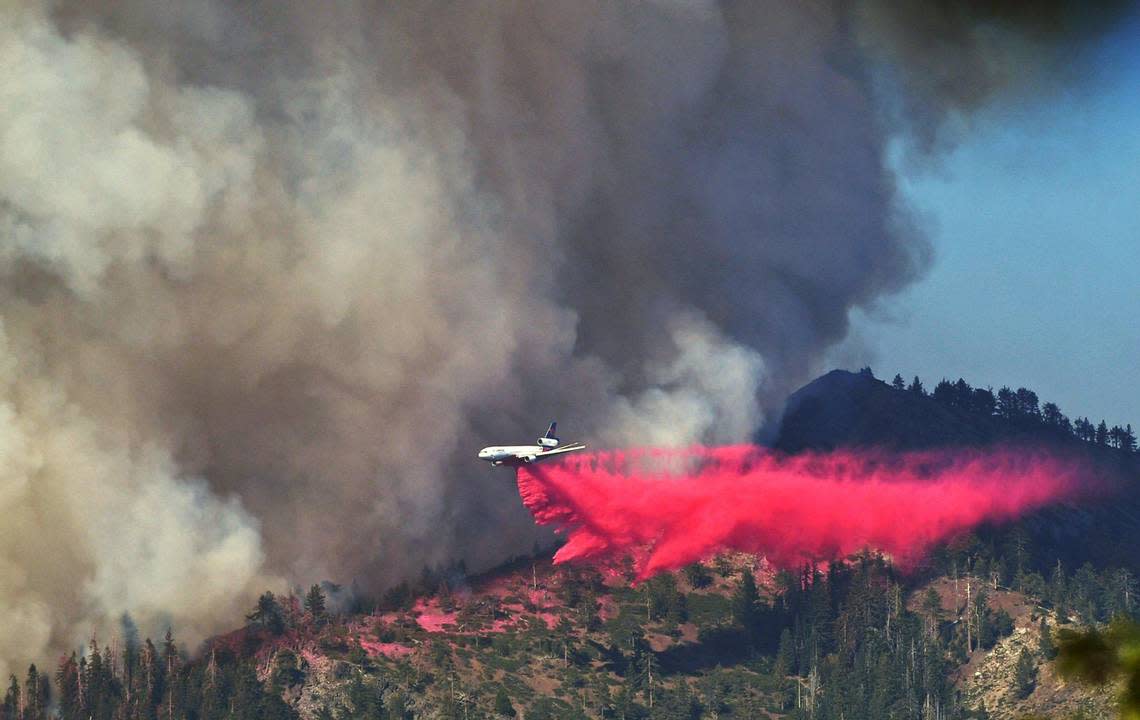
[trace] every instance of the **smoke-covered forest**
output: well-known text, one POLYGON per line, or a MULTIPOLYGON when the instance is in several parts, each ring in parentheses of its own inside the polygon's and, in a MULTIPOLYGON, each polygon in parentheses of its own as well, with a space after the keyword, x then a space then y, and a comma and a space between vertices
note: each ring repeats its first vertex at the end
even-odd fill
MULTIPOLYGON (((1119 189, 1135 187, 1122 130, 1136 126, 1129 35, 1140 19, 1137 0, 745 0, 555 1, 0 0, 0 674, 1 720, 146 720, 652 717, 945 720, 1016 712, 1105 717, 1115 688, 1063 682, 1051 659, 1054 629, 1063 669, 1066 631, 1132 614, 1140 515, 1134 418, 1070 417, 1032 391, 835 371, 800 388, 825 366, 868 363, 876 332, 962 248, 995 250, 956 275, 1000 291, 989 300, 947 292, 955 321, 1027 340, 976 372, 1013 378, 995 365, 1043 353, 1049 337, 1082 344, 1047 349, 1072 365, 1094 349, 1103 380, 1137 338, 1117 308, 1131 308, 1134 209, 1119 189), (1016 189, 1030 209, 990 218, 966 201, 928 210, 924 181, 952 168, 962 150, 973 170, 1001 170, 983 190, 1016 189), (669 453, 678 447, 698 478, 669 496, 602 466, 605 454, 669 453), (553 416, 591 445, 513 454, 536 471, 484 466, 472 451, 529 437, 553 416), (1113 320, 1074 332, 1004 317, 1066 292, 1113 320), (1083 265, 1040 273, 993 243, 1015 225, 1026 233, 1010 241, 1043 257, 1074 248, 1083 265), (1038 117, 1057 122, 1067 166, 1029 131, 1038 117), (1008 132, 1009 155, 969 145, 1008 132), (943 235, 945 217, 978 218, 978 226, 943 235), (785 466, 781 507, 763 480, 785 466), (1109 113, 1099 103, 1117 91, 1129 101, 1109 113)), ((1074 396, 1123 414, 1105 379, 1098 394, 1074 383, 1074 396)), ((896 360, 914 367, 949 367, 938 355, 896 360)))
MULTIPOLYGON (((1055 660, 1063 632, 1137 615, 1137 565, 1107 563, 1094 551, 1066 540, 1066 524, 1081 522, 1082 510, 1061 508, 1033 514, 1015 523, 983 526, 940 545, 918 567, 896 568, 890 558, 867 549, 840 561, 779 570, 754 556, 729 553, 635 584, 633 567, 550 566, 548 550, 473 578, 459 565, 424 570, 418 583, 400 583, 376 598, 326 584, 288 594, 264 593, 247 615, 247 625, 197 647, 180 646, 175 635, 141 640, 127 617, 120 632, 11 682, 0 709, 2 720, 78 719, 369 718, 776 718, 833 720, 1009 718, 1035 713, 1054 718, 1101 717, 1115 712, 1112 690, 1059 681, 1055 660)), ((1122 458, 1136 480, 1130 433, 1084 437, 1057 409, 1028 390, 990 392, 943 380, 927 395, 921 381, 882 383, 867 371, 829 375, 817 381, 837 403, 855 396, 869 418, 879 403, 899 401, 920 409, 932 401, 1038 443, 1091 443, 1111 466, 1122 458)), ((1110 518, 1106 531, 1130 546, 1140 536, 1140 527, 1110 518)), ((789 410, 790 425, 805 420, 802 408, 789 410)))
MULTIPOLYGON (((921 576, 901 576, 882 558, 869 554, 843 562, 779 572, 758 583, 750 563, 741 558, 722 558, 657 577, 636 588, 612 586, 594 571, 545 571, 536 587, 554 596, 546 611, 557 613, 553 627, 541 622, 497 632, 494 628, 510 599, 498 602, 477 590, 463 598, 438 579, 415 590, 435 598, 444 614, 458 610, 453 621, 434 633, 404 619, 390 625, 381 619, 402 609, 382 605, 367 614, 327 614, 320 606, 320 587, 313 587, 302 607, 295 598, 263 597, 244 631, 213 642, 192 660, 181 653, 169 635, 157 648, 150 640, 120 639, 63 659, 50 677, 31 667, 23 683, 13 677, 2 706, 5 719, 160 718, 380 718, 513 716, 516 707, 528 718, 686 718, 719 717, 858 718, 989 718, 963 693, 960 668, 1014 635, 1012 610, 1019 614, 1015 673, 1003 689, 1009 708, 1033 696, 1038 678, 1056 657, 1055 629, 1131 615, 1136 611, 1136 578, 1129 569, 1054 566, 1017 531, 1000 536, 969 536, 942 550, 921 576), (617 613, 600 619, 599 596, 617 613), (393 647, 415 648, 395 661, 388 655, 393 647)), ((1058 709, 1102 711, 1111 704, 1102 696, 1053 697, 1058 709)))

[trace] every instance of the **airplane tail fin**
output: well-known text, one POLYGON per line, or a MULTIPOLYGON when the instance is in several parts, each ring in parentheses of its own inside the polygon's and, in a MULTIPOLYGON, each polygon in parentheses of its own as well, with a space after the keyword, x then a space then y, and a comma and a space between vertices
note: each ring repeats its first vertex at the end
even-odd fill
POLYGON ((552 421, 549 426, 544 436, 537 439, 537 443, 544 448, 549 449, 557 447, 560 441, 555 435, 556 429, 556 422, 552 421))

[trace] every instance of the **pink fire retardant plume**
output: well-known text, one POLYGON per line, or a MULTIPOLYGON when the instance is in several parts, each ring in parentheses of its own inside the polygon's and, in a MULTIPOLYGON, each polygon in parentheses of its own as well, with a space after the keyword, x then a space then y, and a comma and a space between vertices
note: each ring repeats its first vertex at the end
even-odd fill
POLYGON ((555 463, 520 467, 517 476, 520 496, 539 524, 552 525, 567 535, 567 543, 555 554, 554 562, 591 561, 602 563, 632 556, 640 579, 730 550, 761 554, 778 566, 789 567, 810 559, 832 559, 870 548, 885 552, 906 565, 920 558, 932 545, 985 521, 1009 520, 1036 508, 1076 496, 1085 474, 1080 463, 1045 453, 1011 448, 909 452, 848 450, 787 456, 750 445, 677 450, 642 449, 577 455, 555 463))

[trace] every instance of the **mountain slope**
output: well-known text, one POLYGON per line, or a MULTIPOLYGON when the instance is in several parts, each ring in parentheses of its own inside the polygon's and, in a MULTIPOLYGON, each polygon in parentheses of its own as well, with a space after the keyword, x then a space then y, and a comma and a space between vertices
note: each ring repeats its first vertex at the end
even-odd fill
POLYGON ((839 561, 775 573, 761 558, 728 554, 634 586, 632 569, 552 566, 548 556, 519 560, 477 577, 427 571, 417 587, 396 589, 378 604, 356 597, 353 610, 326 614, 318 589, 306 598, 264 596, 249 626, 209 641, 197 658, 181 666, 164 648, 165 669, 150 651, 123 656, 126 666, 114 680, 92 684, 89 663, 80 708, 69 708, 74 696, 59 694, 64 717, 89 717, 93 706, 110 717, 188 717, 217 720, 232 716, 315 720, 520 717, 525 720, 598 718, 860 720, 884 718, 1016 718, 1030 712, 1080 712, 1103 718, 1111 711, 1111 693, 1058 682, 1040 641, 1040 628, 1100 619, 1132 608, 1140 512, 1134 458, 1110 449, 1090 446, 1041 423, 978 414, 919 393, 895 389, 865 374, 833 371, 792 395, 774 448, 782 452, 868 445, 901 449, 980 446, 997 442, 1080 454, 1112 490, 1080 503, 1055 506, 1003 527, 981 528, 940 547, 923 567, 902 572, 869 551, 839 561), (1014 668, 1024 649, 1036 677, 1035 684, 1023 693, 1014 668))
POLYGON ((1031 451, 1040 448, 1081 458, 1090 468, 1088 493, 1078 503, 1065 503, 1036 512, 1019 524, 1043 550, 1041 555, 1061 560, 1070 570, 1088 561, 1097 566, 1121 566, 1140 574, 1140 554, 1133 549, 1140 546, 1140 462, 1136 455, 1083 442, 1032 417, 1008 419, 950 406, 928 395, 894 388, 868 374, 835 370, 813 381, 790 396, 773 448, 786 452, 872 446, 906 450, 918 450, 939 447, 978 447, 1002 442, 1031 451))

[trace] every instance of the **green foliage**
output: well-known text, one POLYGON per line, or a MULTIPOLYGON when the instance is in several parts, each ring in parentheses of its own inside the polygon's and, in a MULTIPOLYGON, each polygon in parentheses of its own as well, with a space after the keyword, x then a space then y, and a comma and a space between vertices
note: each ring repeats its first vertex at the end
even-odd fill
POLYGON ((319 584, 313 584, 306 595, 304 601, 304 608, 310 615, 317 624, 322 624, 328 619, 326 607, 326 597, 319 584))
POLYGON ((1005 609, 999 609, 994 615, 993 620, 993 624, 996 635, 1000 638, 1009 636, 1013 633, 1014 627, 1014 623, 1013 619, 1005 609))
POLYGON ((282 650, 275 657, 270 678, 270 687, 272 691, 280 693, 288 688, 299 685, 304 681, 305 675, 298 667, 299 663, 296 655, 291 650, 282 650))
POLYGON ((1038 649, 1043 658, 1047 660, 1052 660, 1056 658, 1057 654, 1057 649, 1053 639, 1053 633, 1047 622, 1045 617, 1042 617, 1039 624, 1039 642, 1038 649))
POLYGON ((692 588, 699 590, 708 587, 711 583, 712 577, 706 568, 702 563, 698 562, 686 566, 683 571, 686 579, 692 588))
POLYGON ((285 626, 283 611, 275 595, 271 592, 267 591, 260 596, 256 608, 246 617, 251 623, 265 628, 274 635, 279 635, 284 632, 285 626))
POLYGON ((754 577, 750 570, 743 570, 741 581, 732 598, 732 611, 734 620, 749 631, 755 626, 757 615, 757 605, 759 601, 759 596, 754 577))
MULTIPOLYGON (((812 566, 778 572, 770 602, 762 597, 755 578, 730 557, 631 586, 603 586, 596 573, 557 571, 542 582, 565 607, 554 630, 528 616, 516 631, 490 632, 490 622, 508 618, 523 594, 470 600, 454 595, 463 631, 429 635, 411 620, 379 616, 365 623, 378 639, 418 648, 412 662, 367 657, 350 632, 347 620, 329 616, 321 586, 313 586, 302 600, 306 612, 326 626, 319 631, 301 622, 295 605, 266 592, 248 617, 252 626, 266 631, 244 633, 226 649, 185 662, 169 637, 166 643, 131 642, 114 664, 104 647, 62 659, 55 673, 55 695, 37 706, 56 709, 60 720, 119 720, 292 718, 292 711, 280 696, 293 697, 308 678, 306 661, 290 650, 296 634, 325 648, 336 662, 339 688, 325 714, 338 720, 432 717, 620 718, 779 717, 817 720, 939 717, 949 720, 983 717, 966 713, 950 680, 964 655, 966 617, 975 643, 986 648, 1012 631, 1013 619, 1003 609, 989 610, 995 594, 1008 607, 1004 585, 1022 589, 1034 599, 1091 622, 1133 612, 1136 582, 1130 571, 1081 565, 1079 556, 1068 573, 1036 535, 1015 524, 966 535, 936 556, 929 572, 902 573, 870 553, 822 569, 812 566), (964 590, 947 611, 934 587, 947 594, 945 581, 928 584, 939 572, 956 572, 964 590), (257 683, 250 657, 266 648, 277 648, 264 681, 257 683), (597 613, 601 593, 619 613, 602 624, 597 613), (678 626, 686 618, 697 627, 697 640, 681 642, 678 626), (970 607, 963 609, 965 582, 971 583, 970 607), (268 637, 292 627, 288 639, 268 637), (710 566, 721 572, 714 587, 710 566)), ((1043 620, 1040 644, 1017 661, 1018 692, 1031 693, 1036 679, 1035 661, 1046 662, 1056 650, 1043 620)), ((20 711, 34 687, 44 688, 43 672, 31 679, 15 681, 0 706, 0 720, 45 720, 20 711)), ((1127 677, 1125 656, 1105 650, 1104 678, 1127 677)), ((941 399, 977 397, 951 382, 937 391, 941 399)), ((386 596, 385 603, 409 603, 407 586, 386 596)), ((428 577, 442 593, 446 582, 428 577)), ((1057 420, 1047 405, 1040 412, 1057 420)))
POLYGON ((1137 720, 1140 716, 1140 626, 1129 620, 1117 619, 1103 632, 1094 628, 1081 631, 1063 629, 1058 632, 1057 668, 1062 677, 1096 685, 1103 685, 1116 678, 1122 678, 1124 688, 1119 698, 1121 716, 1129 720, 1137 720))
MULTIPOLYGON (((231 656, 211 652, 203 663, 184 664, 169 630, 160 651, 148 638, 140 647, 128 647, 117 664, 111 662, 111 653, 92 640, 86 656, 77 659, 74 654, 61 659, 55 674, 57 691, 57 713, 60 720, 157 720, 161 718, 197 718, 201 720, 296 720, 296 712, 281 699, 280 688, 301 680, 296 667, 297 657, 288 651, 279 654, 268 682, 263 683, 256 678, 253 661, 239 661, 231 656)), ((43 720, 51 703, 45 676, 32 667, 22 694, 14 683, 8 694, 18 700, 22 697, 26 706, 22 717, 8 713, 8 697, 0 708, 0 718, 7 720, 43 720), (37 693, 29 692, 30 687, 39 688, 37 693)))
POLYGON ((496 693, 494 703, 494 711, 496 715, 506 718, 514 717, 517 713, 507 693, 505 687, 500 686, 496 693))
POLYGON ((1019 654, 1015 669, 1015 673, 1014 690, 1017 697, 1022 698, 1028 697, 1034 690, 1036 683, 1037 671, 1036 666, 1031 655, 1027 648, 1023 648, 1019 654))
POLYGON ((691 622, 702 626, 711 625, 728 620, 731 610, 730 600, 719 594, 702 594, 694 593, 687 596, 686 601, 687 613, 691 622))
POLYGON ((20 706, 20 698, 21 694, 19 680, 15 675, 11 675, 9 687, 5 694, 3 702, 0 706, 0 717, 7 719, 17 719, 20 706))

